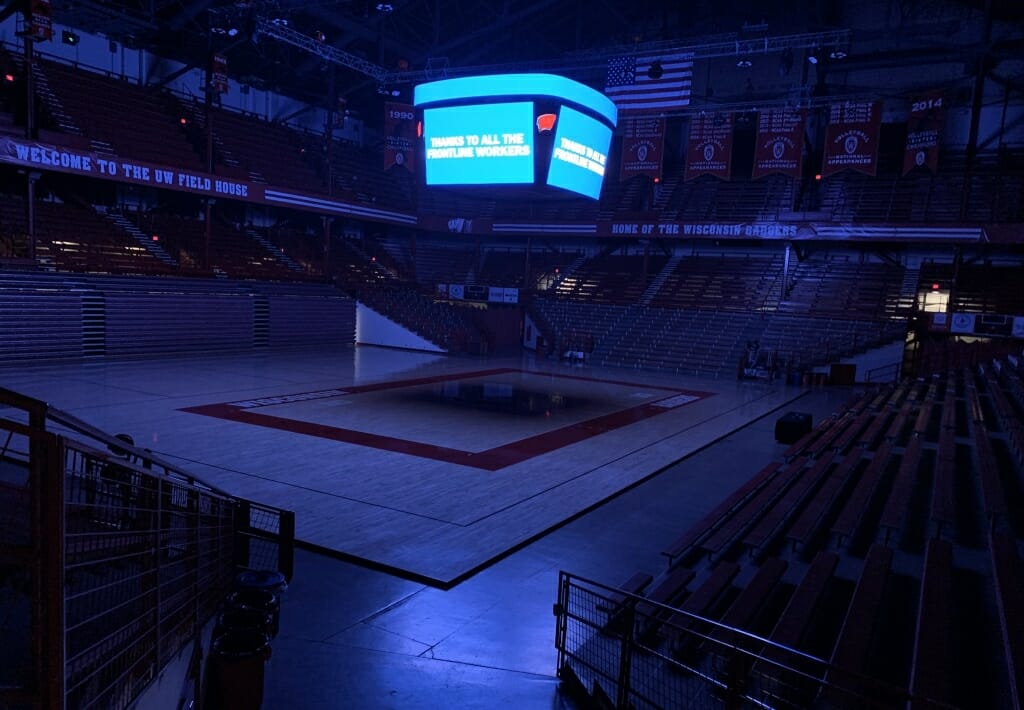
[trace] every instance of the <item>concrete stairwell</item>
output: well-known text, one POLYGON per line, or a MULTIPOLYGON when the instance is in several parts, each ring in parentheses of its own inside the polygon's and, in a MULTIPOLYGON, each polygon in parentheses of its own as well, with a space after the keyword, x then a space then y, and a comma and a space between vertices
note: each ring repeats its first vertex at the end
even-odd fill
POLYGON ((658 292, 668 276, 672 274, 676 267, 683 257, 682 253, 673 253, 660 272, 656 275, 638 301, 638 305, 643 306, 647 306, 658 292))
MULTIPOLYGON (((84 132, 75 119, 67 112, 60 98, 51 88, 46 75, 41 66, 35 63, 31 66, 36 94, 41 98, 50 115, 56 122, 61 132, 82 136, 84 132)), ((23 60, 11 53, 9 56, 14 57, 16 64, 23 67, 23 60)))
POLYGON ((158 242, 154 242, 150 236, 144 232, 119 212, 109 211, 107 207, 93 204, 94 211, 128 234, 151 255, 170 266, 178 266, 178 262, 166 252, 158 242))
POLYGON ((898 306, 898 311, 905 312, 912 310, 916 302, 919 283, 921 264, 920 258, 909 260, 905 268, 901 285, 898 306))
POLYGON ((573 275, 576 270, 589 258, 586 254, 581 254, 564 268, 561 271, 555 278, 551 279, 547 286, 538 285, 538 290, 557 291, 559 285, 567 278, 573 275))
POLYGON ((261 246, 262 248, 287 267, 291 271, 297 273, 304 273, 303 268, 286 254, 282 249, 272 243, 255 230, 247 228, 243 230, 246 235, 261 246))

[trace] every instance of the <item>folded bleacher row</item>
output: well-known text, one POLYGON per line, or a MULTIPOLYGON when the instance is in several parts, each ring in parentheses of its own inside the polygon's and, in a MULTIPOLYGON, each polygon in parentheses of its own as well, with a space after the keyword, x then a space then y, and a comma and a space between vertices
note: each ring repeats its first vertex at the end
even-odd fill
POLYGON ((665 570, 640 570, 623 581, 616 592, 590 598, 581 592, 567 603, 589 629, 569 629, 564 678, 575 678, 587 692, 599 696, 621 694, 621 656, 595 650, 628 634, 639 648, 628 675, 643 706, 670 706, 688 686, 719 682, 722 697, 737 690, 768 707, 1020 707, 1024 664, 1024 572, 1019 551, 1024 523, 1024 359, 1019 353, 980 366, 864 392, 834 412, 664 549, 665 570))
MULTIPOLYGON (((810 212, 832 220, 863 222, 1005 222, 1024 218, 1022 158, 1012 151, 979 153, 967 178, 963 151, 943 151, 937 174, 922 169, 901 176, 902 154, 881 160, 877 178, 845 172, 817 181, 798 181, 774 175, 757 181, 740 177, 727 182, 708 176, 685 182, 680 175, 666 174, 656 186, 645 175, 621 183, 611 174, 599 204, 577 201, 549 201, 473 199, 446 190, 416 195, 413 177, 405 168, 384 169, 382 140, 363 148, 341 140, 332 142, 329 166, 322 136, 250 115, 199 105, 194 98, 181 98, 167 91, 140 86, 113 76, 38 57, 32 67, 44 128, 64 135, 63 140, 103 153, 202 171, 213 164, 216 174, 316 193, 332 192, 345 200, 437 215, 553 221, 595 221, 654 211, 663 220, 747 222, 810 212), (207 155, 207 127, 212 130, 213 155, 207 155), (966 211, 961 212, 961 193, 969 187, 966 211)), ((12 68, 15 79, 24 77, 25 67, 19 54, 0 48, 0 63, 12 68)))
POLYGON ((196 354, 318 344, 346 344, 354 341, 355 307, 353 300, 326 285, 156 277, 88 276, 34 272, 2 271, 0 277, 0 360, 10 362, 106 356, 136 356, 158 354, 196 354))

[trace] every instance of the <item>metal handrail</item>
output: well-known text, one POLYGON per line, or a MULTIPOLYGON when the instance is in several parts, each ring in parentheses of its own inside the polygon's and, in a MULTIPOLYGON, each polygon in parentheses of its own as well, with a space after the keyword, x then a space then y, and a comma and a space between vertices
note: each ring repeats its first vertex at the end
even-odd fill
POLYGON ((749 704, 760 707, 805 706, 828 695, 840 707, 889 707, 902 706, 948 708, 952 706, 917 696, 869 676, 839 668, 825 660, 741 629, 645 598, 612 586, 563 571, 559 575, 558 599, 554 607, 559 678, 582 685, 581 690, 590 694, 597 685, 617 707, 694 707, 691 697, 684 703, 672 694, 680 689, 666 682, 666 678, 685 678, 704 687, 703 696, 713 689, 718 702, 706 702, 707 707, 738 707, 749 704), (665 653, 659 645, 646 642, 645 623, 671 628, 692 646, 702 648, 705 660, 684 660, 665 653))

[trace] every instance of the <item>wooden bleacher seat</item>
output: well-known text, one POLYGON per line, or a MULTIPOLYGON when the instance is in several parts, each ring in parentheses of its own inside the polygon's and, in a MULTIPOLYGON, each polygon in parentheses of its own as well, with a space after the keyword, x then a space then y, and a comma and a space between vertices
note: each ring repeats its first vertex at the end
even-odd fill
POLYGON ((871 423, 859 437, 857 443, 860 445, 870 449, 878 439, 880 433, 888 427, 893 411, 886 409, 876 414, 873 418, 871 423))
POLYGON ((776 461, 767 465, 728 497, 719 505, 691 527, 681 536, 674 541, 660 553, 668 557, 670 567, 691 549, 696 542, 706 533, 710 532, 721 518, 736 508, 765 482, 782 465, 776 461))
MULTIPOLYGON (((838 556, 833 553, 822 551, 817 555, 808 568, 774 627, 769 638, 776 644, 792 648, 799 648, 802 639, 814 615, 816 609, 839 561, 838 556)), ((768 651, 765 655, 775 655, 768 651)))
POLYGON ((786 492, 763 514, 758 522, 743 539, 743 543, 753 556, 760 555, 770 545, 779 529, 794 515, 801 510, 804 500, 813 490, 828 469, 834 457, 834 452, 829 452, 820 458, 804 473, 798 476, 786 492))
POLYGON ((860 460, 860 454, 846 455, 814 495, 804 506, 796 520, 787 533, 787 538, 798 552, 807 548, 818 533, 821 525, 835 506, 841 495, 849 486, 852 471, 860 460))
MULTIPOLYGON (((683 567, 676 567, 669 571, 648 594, 644 595, 646 600, 669 606, 684 593, 686 587, 695 575, 694 570, 683 567)), ((637 604, 637 609, 641 614, 658 618, 663 618, 669 615, 665 609, 641 602, 637 604)))
POLYGON ((607 626, 613 626, 622 620, 623 613, 630 607, 634 595, 640 595, 653 579, 652 575, 638 571, 618 586, 618 591, 609 594, 607 601, 603 601, 597 605, 597 609, 604 612, 608 615, 607 626))
POLYGON ((831 665, 841 674, 837 679, 831 672, 828 680, 855 691, 859 685, 858 679, 863 674, 878 616, 883 600, 893 554, 890 548, 877 544, 872 546, 865 561, 831 657, 831 665))
POLYGON ((782 456, 784 460, 790 461, 798 455, 803 453, 811 444, 815 440, 822 436, 831 428, 836 419, 830 417, 825 419, 809 432, 802 437, 783 452, 782 456))
POLYGON ((1008 511, 998 467, 991 445, 991 441, 987 432, 983 427, 976 423, 974 427, 974 451, 976 458, 976 463, 981 486, 983 511, 990 525, 995 526, 1005 519, 1008 511))
POLYGON ((922 448, 921 439, 916 437, 911 439, 904 451, 903 458, 879 522, 879 538, 882 543, 896 542, 901 535, 910 503, 912 493, 917 481, 919 471, 922 448))
POLYGON ((692 616, 706 616, 716 601, 739 572, 739 566, 731 562, 721 562, 715 566, 711 573, 683 603, 677 612, 671 615, 660 628, 660 635, 672 644, 673 650, 677 652, 690 645, 688 641, 689 632, 697 621, 692 616))
POLYGON ((893 420, 886 433, 886 439, 894 442, 900 440, 911 410, 911 405, 905 402, 901 407, 896 416, 893 420))
MULTIPOLYGON (((758 612, 769 597, 771 592, 781 579, 788 565, 785 561, 777 558, 771 557, 764 560, 755 573, 726 611, 720 620, 723 625, 739 629, 748 629, 753 622, 758 612)), ((724 632, 716 631, 714 636, 721 637, 724 632)))
POLYGON ((732 513, 725 521, 711 536, 700 543, 699 547, 713 557, 718 556, 725 552, 735 539, 758 520, 771 503, 800 473, 807 460, 801 457, 788 466, 776 472, 765 485, 758 490, 756 494, 748 498, 740 508, 732 513))
POLYGON ((1012 535, 1000 532, 990 534, 990 552, 1001 637, 1009 681, 1010 693, 1013 707, 1020 708, 1024 702, 1024 579, 1016 541, 1012 535))
POLYGON ((946 622, 954 616, 952 589, 952 544, 945 540, 933 539, 928 542, 921 582, 913 655, 910 677, 910 690, 912 695, 953 705, 952 680, 954 676, 954 641, 950 624, 946 622))

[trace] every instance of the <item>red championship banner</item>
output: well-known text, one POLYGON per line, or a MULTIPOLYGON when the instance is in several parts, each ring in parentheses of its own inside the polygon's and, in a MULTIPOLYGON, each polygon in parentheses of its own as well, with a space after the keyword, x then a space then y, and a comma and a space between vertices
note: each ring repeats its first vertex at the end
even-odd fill
POLYGON ((30 8, 29 15, 30 27, 29 27, 31 38, 39 41, 52 39, 52 17, 50 0, 30 0, 30 8))
POLYGON ((384 170, 390 169, 393 165, 404 166, 415 174, 415 157, 414 148, 416 136, 416 120, 413 106, 407 104, 387 102, 385 106, 384 129, 385 142, 384 153, 384 170))
POLYGON ((847 102, 831 105, 830 110, 829 125, 826 127, 822 174, 828 176, 846 169, 851 169, 874 176, 877 170, 879 137, 881 121, 881 111, 879 102, 847 102))
POLYGON ((710 113, 695 116, 691 119, 684 180, 691 180, 701 175, 708 174, 727 180, 730 178, 730 169, 733 139, 733 115, 728 113, 710 113))
POLYGON ((944 120, 944 97, 942 91, 933 91, 911 96, 911 107, 908 119, 907 133, 903 169, 904 176, 916 167, 925 167, 934 173, 938 167, 939 140, 944 120))
POLYGON ((221 94, 227 94, 229 89, 228 82, 228 65, 226 56, 215 54, 212 60, 211 83, 211 88, 215 91, 221 94))
POLYGON ((763 111, 759 113, 752 175, 755 179, 774 173, 779 173, 796 178, 800 177, 802 164, 804 125, 804 112, 799 109, 780 108, 763 111))
POLYGON ((653 178, 661 177, 665 132, 665 120, 661 118, 633 118, 623 120, 622 153, 620 167, 620 181, 625 181, 637 175, 647 175, 653 178))

